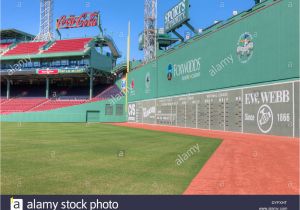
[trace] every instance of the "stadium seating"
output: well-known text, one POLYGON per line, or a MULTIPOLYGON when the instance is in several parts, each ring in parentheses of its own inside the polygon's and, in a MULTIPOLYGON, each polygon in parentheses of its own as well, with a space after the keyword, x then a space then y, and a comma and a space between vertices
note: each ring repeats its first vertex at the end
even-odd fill
POLYGON ((122 92, 117 85, 113 85, 111 86, 104 91, 97 95, 95 98, 98 98, 103 100, 108 99, 119 96, 123 96, 123 93, 122 92))
POLYGON ((78 105, 82 104, 86 102, 86 100, 49 100, 44 103, 41 104, 30 110, 31 111, 43 111, 55 109, 67 107, 72 106, 78 105))
POLYGON ((4 52, 4 56, 20 55, 27 54, 37 54, 39 52, 40 48, 46 44, 46 42, 22 42, 18 44, 17 45, 17 46, 11 49, 5 53, 4 52))
POLYGON ((57 98, 60 100, 89 100, 89 96, 61 96, 57 98))
POLYGON ((28 111, 42 103, 48 100, 44 98, 11 98, 13 99, 6 100, 5 99, 3 103, 1 98, 1 114, 7 114, 17 112, 23 112, 28 111))
POLYGON ((0 43, 0 53, 2 53, 13 43, 0 43))
POLYGON ((6 83, 5 85, 1 85, 0 92, 1 96, 0 94, 1 99, 6 99, 7 92, 6 83))
POLYGON ((1 108, 0 113, 3 114, 8 114, 18 112, 26 112, 43 111, 55 109, 72 106, 82 104, 86 102, 86 100, 51 100, 43 98, 19 98, 5 99, 1 98, 1 108))
MULTIPOLYGON (((41 98, 45 96, 45 87, 42 87, 38 85, 11 85, 10 96, 13 97, 24 97, 22 98, 29 97, 39 97, 41 98)), ((7 93, 5 92, 4 92, 5 94, 7 93)), ((6 87, 5 90, 6 92, 6 87)))
MULTIPOLYGON (((88 100, 89 98, 89 91, 88 87, 78 86, 70 86, 60 87, 54 86, 50 88, 50 97, 51 97, 63 100, 88 100)), ((108 88, 111 86, 105 85, 97 85, 93 88, 93 92, 96 94, 93 94, 93 98, 94 97, 100 94, 108 88)))
POLYGON ((89 97, 89 92, 88 88, 79 86, 79 87, 70 86, 70 87, 65 86, 59 87, 55 86, 50 88, 50 97, 51 97, 59 99, 75 100, 82 99, 88 99, 89 97))
POLYGON ((9 100, 4 97, 1 97, 0 99, 0 103, 1 105, 7 102, 9 100))
MULTIPOLYGON (((46 50, 42 52, 44 53, 51 53, 68 52, 72 52, 81 51, 85 49, 85 45, 90 42, 93 38, 78 38, 80 39, 59 40, 55 41, 53 45, 51 46, 46 50)), ((23 42, 18 44, 13 48, 4 53, 4 56, 18 55, 29 54, 35 54, 39 53, 40 49, 48 42, 23 42)), ((11 43, 4 43, 0 45, 0 49, 2 53, 11 43)))
POLYGON ((81 51, 85 49, 85 45, 91 41, 93 39, 91 38, 82 38, 78 39, 60 40, 55 41, 55 43, 48 49, 43 52, 44 53, 51 53, 68 52, 72 52, 81 51))
POLYGON ((110 89, 111 85, 101 85, 103 84, 94 86, 93 90, 94 92, 93 98, 94 97, 95 97, 100 94, 104 91, 106 91, 109 87, 110 89))
MULTIPOLYGON (((76 95, 76 94, 81 93, 78 88, 71 88, 66 91, 66 94, 61 96, 58 95, 57 98, 47 99, 39 96, 45 90, 40 91, 33 85, 32 89, 25 85, 26 86, 20 87, 15 87, 15 89, 11 92, 14 93, 14 97, 10 99, 6 99, 5 97, 1 97, 0 100, 1 107, 0 114, 8 114, 18 112, 27 112, 44 111, 73 106, 82 104, 87 103, 99 101, 109 99, 123 94, 116 84, 109 87, 105 86, 96 86, 94 90, 98 95, 91 100, 88 99, 88 96, 76 95), (38 97, 28 97, 33 95, 38 95, 38 97), (23 94, 25 90, 26 94, 23 94)), ((65 87, 56 87, 55 89, 60 93, 67 88, 65 87)), ((85 88, 85 93, 87 90, 85 88)))

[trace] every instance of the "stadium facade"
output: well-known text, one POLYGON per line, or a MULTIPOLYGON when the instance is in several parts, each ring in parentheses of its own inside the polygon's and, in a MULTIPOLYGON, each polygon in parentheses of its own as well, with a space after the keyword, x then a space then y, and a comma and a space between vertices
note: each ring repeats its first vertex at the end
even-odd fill
POLYGON ((106 35, 101 34, 96 37, 91 37, 43 41, 33 41, 35 36, 13 29, 1 30, 1 121, 7 121, 30 122, 91 122, 124 121, 126 118, 124 102, 124 95, 118 87, 118 81, 126 67, 122 65, 116 66, 117 59, 121 57, 120 53, 112 38, 106 35), (115 104, 109 104, 104 101, 117 96, 121 99, 115 104))
POLYGON ((177 40, 166 34, 158 34, 157 58, 146 64, 131 62, 131 69, 127 80, 123 77, 126 71, 126 65, 115 65, 119 55, 112 40, 101 36, 92 38, 82 44, 79 50, 70 52, 64 47, 54 49, 60 41, 53 41, 53 43, 43 43, 29 56, 41 64, 47 59, 46 66, 33 66, 17 71, 10 75, 9 70, 5 65, 14 66, 24 55, 12 55, 22 43, 10 46, 1 57, 2 67, 1 87, 6 90, 6 100, 2 102, 2 106, 9 102, 16 103, 10 97, 9 89, 12 81, 18 82, 27 80, 44 86, 46 102, 42 102, 38 107, 43 107, 43 103, 48 103, 55 99, 50 99, 49 86, 57 86, 64 79, 78 87, 84 81, 90 81, 87 86, 88 99, 79 105, 46 111, 34 107, 19 113, 7 113, 1 116, 1 121, 50 122, 131 122, 233 132, 238 132, 282 136, 299 137, 299 2, 295 0, 267 0, 256 4, 253 8, 233 16, 225 21, 221 21, 205 29, 199 34, 178 44, 177 40), (110 53, 104 54, 95 49, 107 45, 110 49, 110 53), (107 84, 105 90, 94 91, 94 81, 102 87, 107 84), (55 63, 56 59, 60 59, 59 66, 51 66, 50 62, 55 63), (106 95, 98 101, 97 93, 106 95), (62 57, 66 58, 68 65, 62 64, 62 57), (128 113, 125 97, 128 93, 128 113), (109 94, 112 89, 114 94, 109 94))

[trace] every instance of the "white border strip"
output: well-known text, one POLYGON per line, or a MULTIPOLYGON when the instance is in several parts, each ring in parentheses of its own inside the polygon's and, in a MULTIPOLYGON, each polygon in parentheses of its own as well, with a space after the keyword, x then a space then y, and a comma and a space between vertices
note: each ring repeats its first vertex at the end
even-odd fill
MULTIPOLYGON (((286 136, 281 135, 267 134, 249 133, 250 132, 243 133, 235 131, 231 131, 215 130, 211 130, 200 128, 189 128, 191 127, 186 128, 178 126, 172 126, 168 125, 156 124, 143 123, 145 125, 154 126, 169 127, 185 129, 199 130, 211 132, 218 132, 229 133, 238 134, 255 135, 259 136, 274 137, 278 137, 278 138, 282 137, 292 139, 298 139, 298 137, 286 136)), ((140 124, 142 123, 135 122, 128 122, 126 123, 133 124, 140 124)), ((223 139, 221 138, 215 137, 211 137, 209 138, 218 139, 223 139)))
POLYGON ((295 82, 293 82, 293 136, 295 139, 295 91, 296 93, 295 88, 295 82))
POLYGON ((242 122, 241 124, 242 128, 242 133, 244 133, 244 89, 242 89, 241 92, 242 92, 241 101, 242 105, 241 103, 242 114, 241 118, 242 122))
POLYGON ((226 102, 224 101, 227 101, 223 98, 224 99, 223 104, 224 102, 223 111, 223 116, 224 114, 223 119, 224 127, 224 131, 226 131, 226 102))

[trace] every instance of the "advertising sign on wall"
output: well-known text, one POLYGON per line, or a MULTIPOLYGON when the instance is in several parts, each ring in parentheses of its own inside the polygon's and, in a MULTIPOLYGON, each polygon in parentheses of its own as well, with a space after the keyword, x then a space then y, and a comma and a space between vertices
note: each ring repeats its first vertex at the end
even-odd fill
POLYGON ((98 25, 99 21, 99 12, 95 12, 89 13, 91 12, 86 12, 78 16, 72 15, 68 16, 64 15, 57 19, 56 24, 56 28, 59 29, 80 28, 83 27, 93 27, 98 25))
POLYGON ((36 74, 43 75, 48 75, 65 74, 77 74, 84 73, 85 71, 85 69, 37 69, 36 72, 36 74))
POLYGON ((293 107, 293 87, 292 83, 287 84, 266 86, 254 88, 244 89, 244 131, 248 133, 260 133, 265 134, 280 135, 293 136, 293 122, 294 118, 293 107))
POLYGON ((176 29, 189 20, 189 0, 183 0, 180 2, 174 7, 165 14, 165 20, 164 18, 165 28, 165 32, 168 33, 176 29))
POLYGON ((37 73, 41 75, 41 74, 45 74, 50 75, 48 74, 52 75, 60 73, 59 72, 59 70, 57 69, 48 70, 46 69, 47 70, 41 69, 40 70, 39 69, 37 73))

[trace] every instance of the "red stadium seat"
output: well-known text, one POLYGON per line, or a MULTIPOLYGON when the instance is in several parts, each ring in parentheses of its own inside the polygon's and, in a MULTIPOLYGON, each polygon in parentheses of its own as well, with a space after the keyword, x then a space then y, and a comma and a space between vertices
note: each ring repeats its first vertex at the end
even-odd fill
POLYGON ((104 99, 108 99, 113 98, 118 96, 122 96, 124 95, 122 91, 121 91, 117 85, 113 85, 111 86, 105 90, 95 97, 96 98, 104 99))
POLYGON ((48 42, 23 42, 18 44, 17 45, 17 46, 11 49, 4 54, 4 56, 18 55, 29 54, 36 54, 41 50, 39 49, 47 43, 48 42))
MULTIPOLYGON (((15 98, 7 99, 4 97, 0 98, 0 102, 1 106, 0 114, 8 114, 18 112, 29 112, 44 111, 57 109, 67 107, 93 102, 110 99, 110 98, 118 96, 123 94, 116 84, 112 86, 103 88, 98 87, 100 93, 96 97, 91 100, 82 99, 78 100, 68 99, 70 100, 55 99, 57 100, 51 99, 47 99, 39 97, 15 98)), ((75 98, 80 98, 80 96, 75 96, 75 98)))
POLYGON ((1 111, 0 109, 1 114, 6 114, 16 112, 23 112, 28 111, 33 108, 46 101, 48 100, 44 98, 14 98, 12 99, 6 100, 5 98, 3 103, 1 98, 1 111))
POLYGON ((26 112, 43 111, 56 109, 66 107, 83 104, 87 101, 85 100, 51 100, 43 98, 14 98, 9 100, 5 99, 1 99, 1 108, 0 113, 2 114, 6 114, 18 112, 26 112))
POLYGON ((12 43, 0 43, 0 50, 4 50, 9 47, 12 43))
POLYGON ((56 109, 61 108, 72 106, 78 105, 82 104, 86 102, 85 100, 48 100, 48 101, 36 107, 29 111, 43 111, 56 109))
POLYGON ((50 53, 67 52, 71 52, 82 51, 85 49, 85 45, 91 41, 93 39, 91 38, 82 38, 78 39, 60 40, 55 41, 55 43, 48 49, 43 52, 44 53, 50 53))
POLYGON ((1 105, 7 102, 9 100, 5 98, 0 98, 0 103, 1 105))

